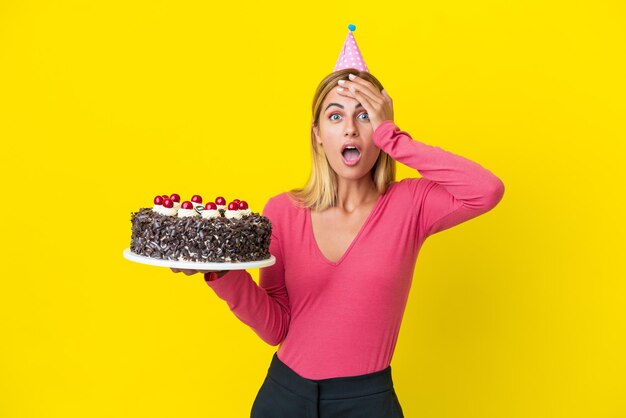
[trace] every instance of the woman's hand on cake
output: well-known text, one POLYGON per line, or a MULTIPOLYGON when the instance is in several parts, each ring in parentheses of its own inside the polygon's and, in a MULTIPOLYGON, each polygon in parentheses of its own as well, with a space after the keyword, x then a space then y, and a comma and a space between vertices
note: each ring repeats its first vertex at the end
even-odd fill
POLYGON ((394 120, 393 103, 391 98, 384 89, 380 92, 372 83, 360 77, 350 74, 349 77, 352 81, 342 80, 338 80, 342 90, 336 90, 339 94, 354 98, 364 107, 367 112, 373 131, 385 120, 394 120))

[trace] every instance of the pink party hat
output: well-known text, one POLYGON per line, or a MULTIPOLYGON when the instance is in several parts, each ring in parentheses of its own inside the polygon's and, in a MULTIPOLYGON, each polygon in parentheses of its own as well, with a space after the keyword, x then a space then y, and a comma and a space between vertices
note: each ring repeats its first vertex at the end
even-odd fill
POLYGON ((357 27, 351 23, 348 27, 349 31, 346 38, 333 72, 347 68, 353 68, 362 71, 369 72, 369 71, 362 57, 353 34, 353 32, 357 27))

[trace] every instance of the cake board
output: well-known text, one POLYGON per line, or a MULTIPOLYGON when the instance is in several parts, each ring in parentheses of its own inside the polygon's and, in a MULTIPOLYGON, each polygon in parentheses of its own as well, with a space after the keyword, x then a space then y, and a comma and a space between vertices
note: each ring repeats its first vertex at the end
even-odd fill
POLYGON ((202 271, 205 270, 212 270, 216 271, 225 270, 240 270, 252 268, 261 268, 270 266, 276 263, 276 258, 273 256, 267 259, 247 262, 196 262, 190 261, 168 260, 153 258, 133 253, 130 248, 126 248, 123 252, 124 258, 137 263, 161 267, 165 267, 179 269, 189 269, 202 271))

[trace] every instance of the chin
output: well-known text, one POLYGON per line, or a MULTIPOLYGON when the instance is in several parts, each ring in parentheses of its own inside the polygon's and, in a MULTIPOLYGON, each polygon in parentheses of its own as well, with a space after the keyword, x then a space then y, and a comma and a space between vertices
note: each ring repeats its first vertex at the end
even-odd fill
POLYGON ((340 162, 341 165, 338 170, 337 167, 332 167, 335 174, 339 177, 350 180, 357 180, 362 178, 371 174, 374 164, 366 167, 365 165, 357 167, 348 167, 343 164, 343 162, 340 162))
POLYGON ((343 179, 348 180, 358 180, 366 176, 369 172, 365 172, 361 173, 350 173, 346 175, 342 175, 341 173, 337 173, 337 176, 343 179))

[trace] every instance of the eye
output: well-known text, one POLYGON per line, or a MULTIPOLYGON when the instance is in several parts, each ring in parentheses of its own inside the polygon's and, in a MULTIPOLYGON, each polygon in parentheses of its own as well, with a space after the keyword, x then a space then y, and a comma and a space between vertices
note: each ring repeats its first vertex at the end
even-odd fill
MULTIPOLYGON (((331 120, 335 121, 339 119, 340 115, 338 113, 334 113, 327 117, 331 120), (334 116, 336 116, 339 118, 334 118, 334 116)), ((369 117, 368 113, 364 112, 360 114, 357 117, 366 116, 361 119, 368 120, 369 118, 369 117)))

